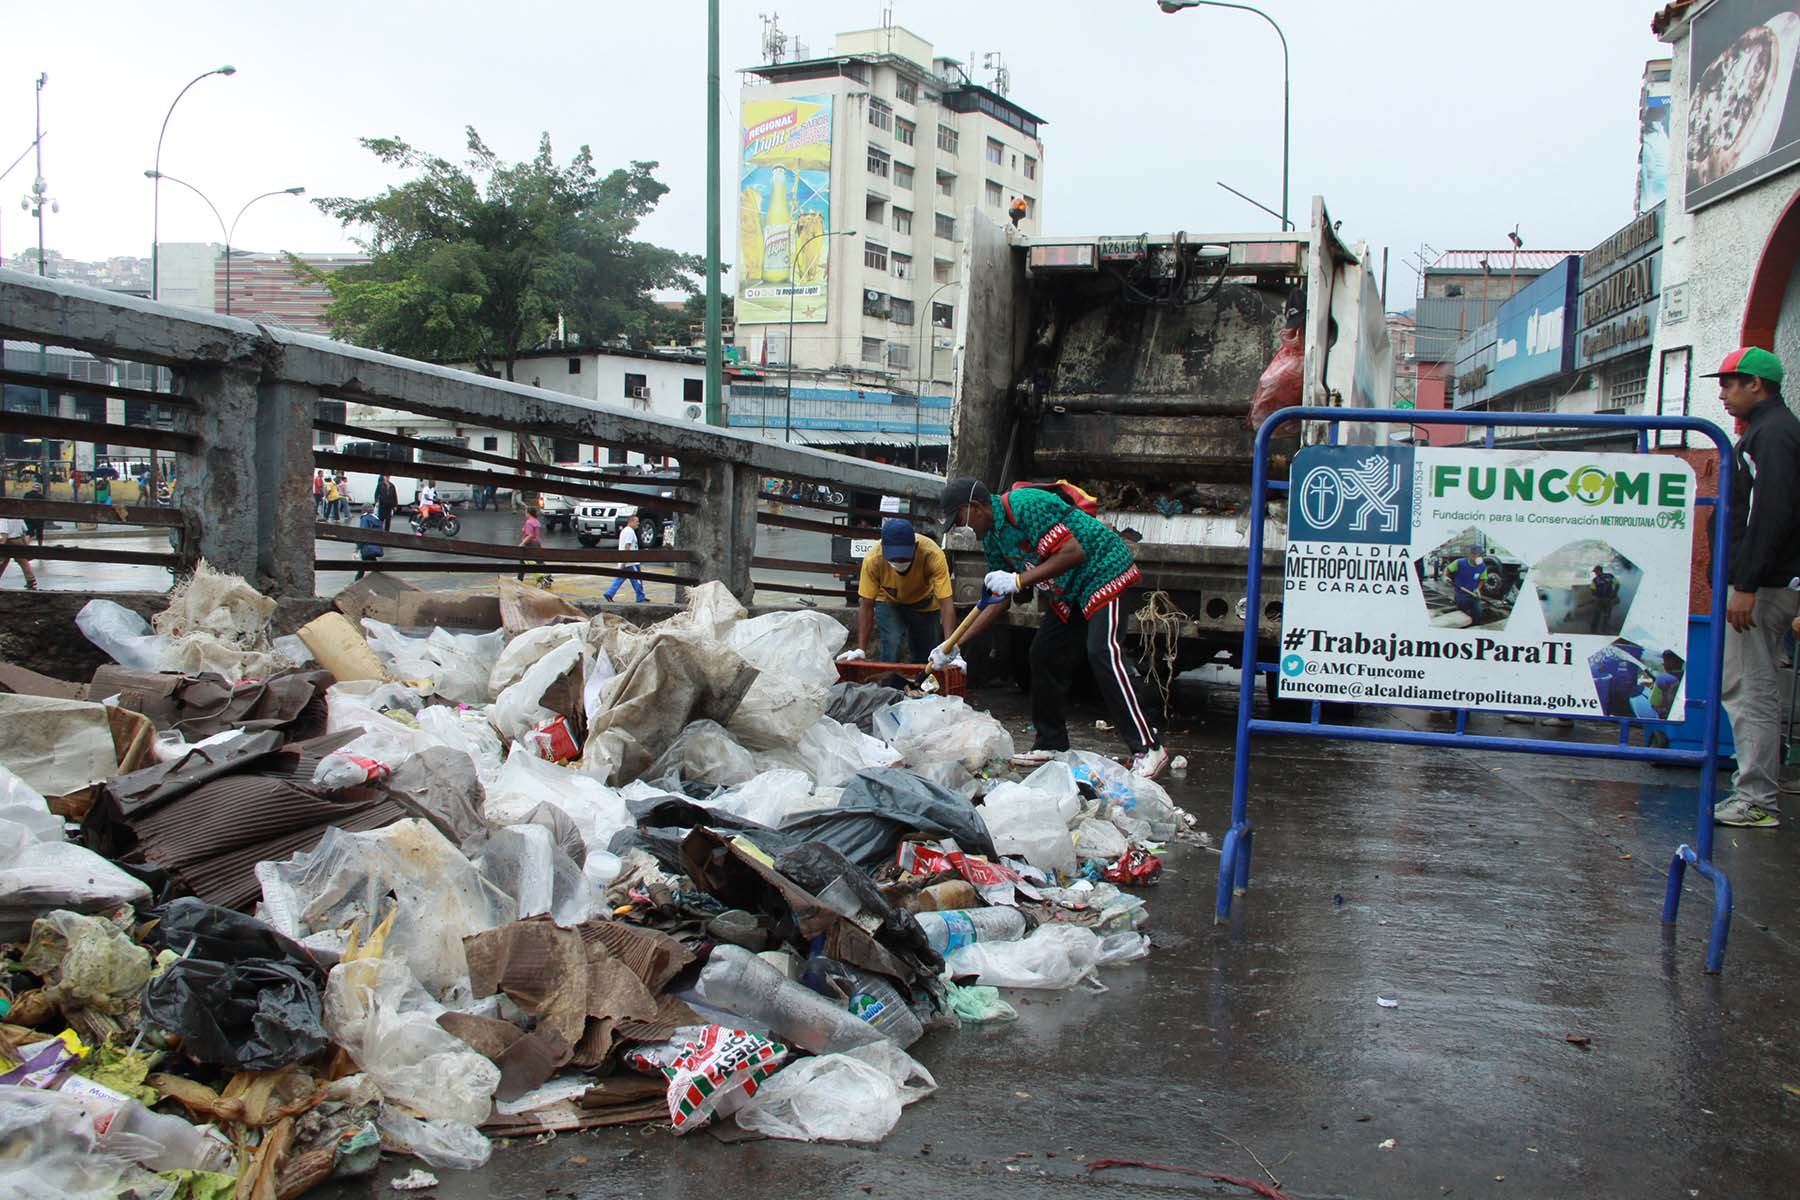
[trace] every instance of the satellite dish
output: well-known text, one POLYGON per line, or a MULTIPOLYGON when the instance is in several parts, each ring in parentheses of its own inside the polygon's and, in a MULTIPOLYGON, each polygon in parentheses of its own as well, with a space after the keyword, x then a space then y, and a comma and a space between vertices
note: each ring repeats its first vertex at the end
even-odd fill
POLYGON ((701 420, 705 414, 702 406, 691 404, 686 407, 685 414, 688 420, 701 420))

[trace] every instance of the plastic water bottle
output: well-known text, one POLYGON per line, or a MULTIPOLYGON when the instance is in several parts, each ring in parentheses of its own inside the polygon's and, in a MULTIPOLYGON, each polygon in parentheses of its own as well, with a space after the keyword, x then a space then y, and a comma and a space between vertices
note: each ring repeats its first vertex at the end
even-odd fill
POLYGON ((87 1113, 97 1136, 96 1147, 136 1161, 153 1171, 188 1170, 219 1170, 228 1160, 229 1144, 214 1135, 210 1127, 197 1127, 182 1118, 152 1112, 136 1100, 81 1076, 68 1076, 59 1090, 74 1099, 87 1113))
POLYGON ((905 1049, 924 1034, 924 1026, 906 1003, 904 996, 883 975, 862 970, 819 954, 808 961, 802 980, 805 984, 828 999, 845 997, 849 1012, 872 1026, 886 1038, 905 1049))
POLYGON ((979 941, 1015 941, 1025 935, 1025 917, 1017 909, 1001 906, 983 908, 916 913, 915 918, 924 930, 931 947, 941 955, 946 955, 961 947, 979 941))
POLYGON ((815 1054, 838 1053, 883 1039, 875 1027, 800 984, 787 979, 781 971, 741 947, 721 943, 715 946, 694 987, 677 995, 703 1014, 712 1009, 719 1024, 734 1025, 747 1022, 757 1031, 766 1030, 782 1041, 815 1054))

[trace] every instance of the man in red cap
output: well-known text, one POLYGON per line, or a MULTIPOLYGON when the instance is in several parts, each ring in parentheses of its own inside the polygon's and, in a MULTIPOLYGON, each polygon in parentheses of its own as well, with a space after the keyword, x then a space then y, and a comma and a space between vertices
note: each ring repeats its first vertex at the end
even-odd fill
POLYGON ((1745 428, 1738 441, 1732 491, 1724 662, 1720 698, 1730 716, 1739 767, 1732 794, 1715 805, 1714 821, 1731 826, 1771 828, 1779 824, 1782 700, 1777 671, 1783 640, 1800 607, 1800 595, 1788 586, 1800 576, 1800 522, 1796 522, 1796 505, 1800 503, 1800 423, 1781 397, 1782 363, 1773 353, 1754 346, 1728 353, 1718 371, 1721 403, 1745 428))

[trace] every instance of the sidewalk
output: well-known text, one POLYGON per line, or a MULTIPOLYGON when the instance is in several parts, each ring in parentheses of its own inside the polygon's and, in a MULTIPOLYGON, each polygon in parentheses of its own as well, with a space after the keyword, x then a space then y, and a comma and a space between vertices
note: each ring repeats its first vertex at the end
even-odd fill
MULTIPOLYGON (((1294 1197, 1711 1197, 1787 1195, 1800 1155, 1800 1049, 1789 1034, 1800 967, 1800 839, 1794 831, 1720 830, 1716 857, 1737 888, 1737 915, 1722 977, 1701 973, 1711 894, 1690 887, 1677 929, 1665 930, 1658 917, 1669 853, 1695 831, 1694 774, 1583 760, 1268 739, 1257 750, 1251 813, 1257 828, 1253 884, 1225 928, 1211 918, 1217 854, 1177 847, 1152 898, 1152 958, 1106 975, 1111 995, 1018 993, 1019 1022, 926 1039, 913 1049, 943 1086, 874 1149, 776 1143, 726 1147, 710 1137, 612 1131, 503 1148, 481 1173, 440 1172, 439 1198, 723 1194, 768 1198, 977 1194, 1031 1178, 1031 1196, 1216 1194, 1204 1180, 1132 1168, 1088 1176, 1084 1162, 1125 1157, 1270 1182, 1257 1157, 1294 1197)), ((1205 728, 1169 739, 1193 764, 1169 789, 1216 839, 1228 823, 1231 727, 1224 696, 1212 696, 1205 728)), ((970 698, 1022 729, 1023 698, 994 688, 970 698)), ((1079 742, 1108 751, 1087 712, 1079 742)), ((318 1193, 343 1198, 368 1194, 367 1182, 318 1193)))

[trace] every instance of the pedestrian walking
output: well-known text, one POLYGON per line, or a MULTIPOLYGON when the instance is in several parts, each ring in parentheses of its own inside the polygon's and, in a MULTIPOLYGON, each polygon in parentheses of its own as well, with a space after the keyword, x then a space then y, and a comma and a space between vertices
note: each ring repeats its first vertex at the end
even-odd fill
POLYGON ((26 589, 30 591, 38 590, 38 580, 26 556, 25 547, 29 546, 26 524, 22 519, 10 517, 0 517, 0 576, 4 575, 8 565, 16 560, 24 576, 26 589))
POLYGON ((333 477, 327 479, 324 484, 325 520, 329 522, 335 522, 341 520, 340 509, 342 501, 342 493, 337 479, 333 477))
POLYGON ((1732 794, 1715 804, 1714 821, 1731 826, 1770 828, 1780 825, 1778 798, 1782 735, 1782 696, 1777 669, 1786 635, 1800 608, 1800 595, 1787 586, 1800 575, 1800 524, 1795 521, 1796 504, 1800 502, 1800 424, 1779 392, 1784 373, 1780 360, 1767 350, 1747 346, 1727 354, 1718 371, 1721 403, 1746 429, 1736 444, 1731 503, 1732 526, 1727 558, 1729 579, 1721 701, 1730 716, 1738 766, 1732 794))
MULTIPOLYGON (((376 543, 358 543, 357 551, 362 564, 370 564, 380 558, 384 551, 383 545, 376 543)), ((366 530, 384 529, 385 527, 374 506, 365 506, 358 522, 359 527, 366 530)), ((363 579, 366 567, 359 566, 355 576, 356 580, 363 579)))
POLYGON ((385 473, 378 477, 374 493, 375 511, 381 527, 384 531, 389 529, 391 518, 397 506, 397 490, 392 481, 385 473))
POLYGON ((863 558, 860 575, 857 638, 854 647, 839 656, 839 662, 867 658, 877 627, 879 631, 879 660, 883 662, 924 662, 935 647, 949 640, 956 626, 951 580, 945 554, 932 539, 918 535, 910 521, 895 517, 883 523, 880 540, 863 558))
MULTIPOLYGON (((983 590, 1004 600, 978 615, 965 639, 972 640, 1003 617, 1013 599, 1038 592, 1047 609, 1030 646, 1034 747, 1013 760, 1021 766, 1044 762, 1070 749, 1065 710, 1077 662, 1085 654, 1115 727, 1131 753, 1133 774, 1152 779, 1166 767, 1169 757, 1151 720, 1138 680, 1120 644, 1121 596, 1142 578, 1128 545, 1116 532, 1052 491, 1030 487, 996 497, 977 479, 959 476, 945 484, 939 509, 948 526, 969 526, 981 540, 988 567, 983 590)), ((929 662, 938 669, 960 658, 960 646, 934 649, 929 662)))
MULTIPOLYGON (((617 577, 604 594, 606 600, 612 601, 622 585, 629 579, 635 593, 637 603, 645 603, 648 599, 641 580, 641 564, 634 561, 623 565, 624 573, 617 577)), ((619 530, 618 549, 622 551, 637 551, 640 545, 638 530, 640 519, 634 512, 619 530)))
POLYGON ((321 520, 326 519, 325 498, 325 480, 322 470, 316 470, 313 479, 312 486, 316 519, 321 520))
MULTIPOLYGON (((537 507, 527 507, 525 511, 526 515, 522 524, 520 540, 518 544, 521 548, 533 547, 542 549, 542 528, 537 507)), ((517 578, 523 580, 528 563, 536 566, 541 570, 543 565, 541 560, 529 560, 522 558, 517 578)))
POLYGON ((97 475, 94 482, 95 500, 96 504, 110 506, 111 502, 110 490, 111 486, 111 480, 109 476, 97 475))

